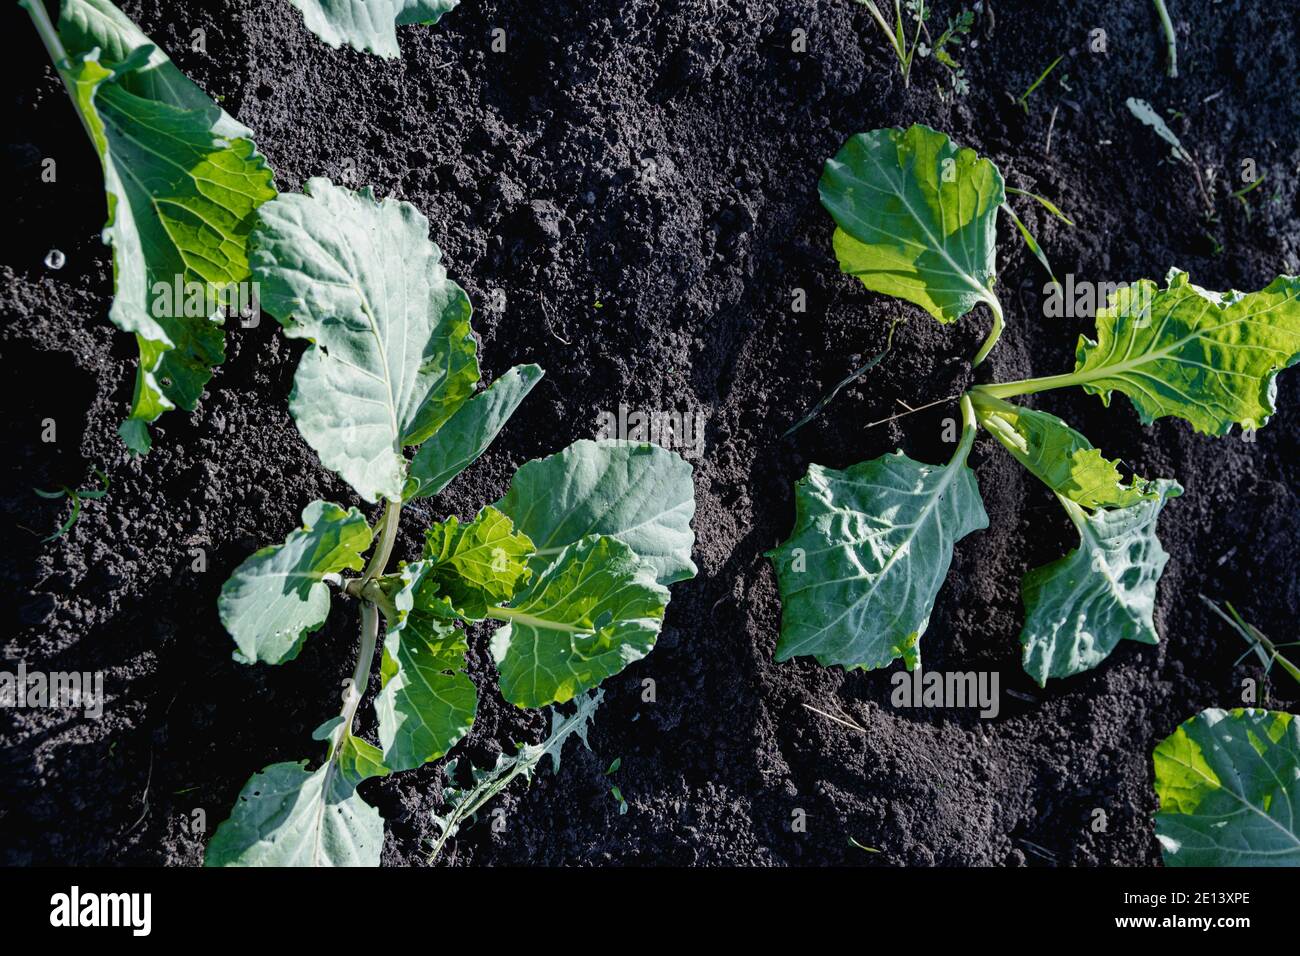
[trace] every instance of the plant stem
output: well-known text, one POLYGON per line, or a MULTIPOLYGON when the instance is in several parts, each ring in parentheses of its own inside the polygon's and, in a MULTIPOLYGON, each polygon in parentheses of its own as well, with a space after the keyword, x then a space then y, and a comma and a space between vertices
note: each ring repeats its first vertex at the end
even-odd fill
POLYGON ((1263 656, 1280 665, 1295 681, 1300 682, 1300 668, 1287 659, 1270 639, 1243 618, 1231 603, 1225 602, 1232 616, 1227 615, 1214 601, 1201 594, 1202 601, 1217 615, 1231 626, 1250 644, 1263 652, 1263 656))
POLYGON ((69 63, 68 55, 44 7, 42 0, 19 0, 19 5, 27 10, 41 39, 72 102, 74 110, 94 145, 95 137, 87 119, 81 110, 75 88, 67 72, 69 63))
POLYGON ((385 512, 380 521, 380 538, 362 576, 358 591, 364 588, 367 583, 384 572, 395 542, 402 505, 400 501, 389 500, 386 504, 385 512))
POLYGON ((1168 57, 1167 75, 1172 78, 1177 78, 1178 74, 1177 67, 1177 58, 1176 37, 1173 25, 1163 0, 1154 0, 1154 4, 1160 19, 1162 27, 1166 37, 1166 45, 1168 57))
POLYGON ((982 363, 998 340, 1003 330, 1004 324, 1003 312, 999 301, 996 296, 989 292, 984 301, 988 304, 993 316, 993 323, 988 336, 972 360, 972 367, 977 366, 982 363))
POLYGON ((379 605, 383 604, 390 610, 391 605, 381 591, 377 592, 375 578, 384 572, 395 543, 402 502, 389 500, 380 523, 380 539, 355 590, 349 584, 349 592, 361 598, 361 642, 352 680, 352 691, 345 702, 341 715, 343 719, 343 733, 336 738, 341 741, 350 735, 354 716, 365 693, 377 644, 379 611, 379 605))
POLYGON ((977 429, 977 422, 970 393, 962 395, 960 401, 963 429, 961 438, 957 448, 949 462, 949 467, 964 463, 971 449, 977 429))
MULTIPOLYGON (((1011 382, 975 386, 972 390, 990 396, 1003 399, 1082 384, 1102 375, 1092 375, 1076 373, 1066 373, 1057 375, 1019 380, 1011 382)), ((1103 368, 1102 372, 1110 370, 1103 368)))

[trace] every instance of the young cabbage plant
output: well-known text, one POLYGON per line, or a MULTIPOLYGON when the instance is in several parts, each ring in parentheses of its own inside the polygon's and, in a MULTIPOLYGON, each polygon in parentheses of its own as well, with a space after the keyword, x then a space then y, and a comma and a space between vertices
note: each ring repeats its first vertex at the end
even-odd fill
POLYGON ((1300 722, 1290 713, 1248 708, 1227 711, 1211 707, 1184 722, 1169 737, 1159 743, 1153 753, 1155 789, 1160 805, 1154 823, 1164 863, 1168 866, 1234 867, 1239 866, 1300 866, 1300 722))
POLYGON ((303 14, 305 26, 326 44, 337 49, 345 42, 358 52, 370 52, 385 58, 399 58, 400 54, 395 27, 414 24, 431 25, 458 5, 459 0, 290 0, 303 14))
POLYGON ((100 158, 109 215, 102 237, 113 249, 114 300, 108 317, 117 327, 136 336, 140 357, 131 411, 119 431, 128 448, 141 455, 152 446, 148 425, 171 408, 193 410, 216 366, 224 360, 223 312, 233 302, 247 303, 251 297, 241 286, 250 279, 246 245, 256 208, 276 195, 272 171, 253 143, 251 131, 227 114, 172 63, 159 47, 107 0, 63 0, 56 32, 40 0, 23 0, 100 158))
MULTIPOLYGON (((958 540, 988 525, 976 478, 966 459, 981 427, 1054 492, 1079 534, 1080 547, 1054 563, 1029 571, 1021 585, 1027 615, 1020 635, 1024 667, 1040 684, 1097 666, 1123 638, 1155 644, 1154 607, 1157 583, 1168 558, 1155 534, 1163 504, 1183 491, 1174 480, 1126 479, 1085 436, 1055 416, 1008 399, 1074 385, 1108 403, 1114 391, 1128 396, 1145 425, 1163 416, 1180 416, 1200 432, 1223 436, 1235 425, 1254 431, 1273 414, 1276 373, 1300 359, 1300 279, 1282 275, 1258 293, 1213 293, 1192 285, 1185 273, 1173 269, 1163 289, 1146 279, 1116 292, 1096 315, 1097 340, 1080 337, 1074 371, 1056 376, 974 386, 960 397, 962 429, 953 457, 943 466, 918 462, 899 452, 838 471, 813 464, 795 487, 796 521, 790 538, 771 552, 784 608, 776 659, 810 654, 823 664, 878 669, 901 657, 909 669, 920 665, 920 643, 958 540)), ((828 164, 820 184, 821 199, 837 224, 833 242, 841 267, 871 289, 913 302, 946 325, 983 303, 992 312, 992 329, 973 359, 976 365, 986 357, 1003 329, 1003 312, 996 295, 996 212, 1006 199, 1003 179, 994 164, 926 126, 856 134, 828 164)))
POLYGON ((310 341, 295 374, 289 408, 304 439, 366 502, 384 502, 383 515, 373 527, 358 509, 318 500, 305 506, 301 528, 249 557, 223 586, 218 609, 241 662, 279 664, 296 658, 310 634, 322 626, 335 600, 360 605, 360 651, 341 712, 314 732, 327 751, 315 770, 304 761, 275 763, 252 777, 206 849, 208 865, 377 865, 382 845, 383 820, 356 792, 363 780, 424 765, 446 754, 472 728, 478 693, 467 672, 467 623, 500 622, 489 643, 503 698, 522 709, 570 701, 648 654, 659 634, 672 583, 694 576, 692 467, 673 452, 646 443, 586 440, 518 468, 506 494, 464 523, 454 516, 426 527, 420 558, 388 568, 405 504, 437 493, 485 450, 543 373, 536 365, 517 366, 475 395, 480 374, 468 296, 446 273, 424 217, 411 205, 311 179, 302 194, 283 195, 261 207, 251 241, 252 271, 263 288, 263 304, 291 337, 310 341), (378 745, 354 735, 354 718, 367 688, 382 616, 385 622, 375 711, 378 745))

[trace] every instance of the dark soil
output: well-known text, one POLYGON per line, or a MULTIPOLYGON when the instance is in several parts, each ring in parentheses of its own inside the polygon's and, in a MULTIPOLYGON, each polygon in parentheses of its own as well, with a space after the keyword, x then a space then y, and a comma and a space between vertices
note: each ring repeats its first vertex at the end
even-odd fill
MULTIPOLYGON (((1205 288, 1255 290, 1299 265, 1296 19, 1247 0, 1176 0, 1181 77, 1166 79, 1159 25, 1150 2, 996 3, 976 23, 977 46, 959 50, 971 92, 943 99, 948 74, 931 58, 917 62, 909 89, 865 8, 844 0, 576 0, 466 3, 433 28, 402 28, 400 62, 324 47, 287 2, 141 2, 123 6, 197 81, 254 131, 284 190, 347 172, 422 209, 453 276, 471 292, 487 371, 536 360, 548 374, 490 451, 443 494, 412 509, 397 555, 414 556, 423 520, 472 513, 502 493, 517 466, 594 433, 599 412, 628 406, 707 414, 706 454, 696 464, 698 579, 675 586, 664 633, 651 656, 610 681, 588 752, 572 743, 560 772, 508 793, 502 833, 481 821, 458 837, 445 859, 456 864, 1148 864, 1157 862, 1150 749, 1204 706, 1240 706, 1242 681, 1261 671, 1196 594, 1229 600, 1274 640, 1296 639, 1300 372, 1279 378, 1278 415, 1254 442, 1198 436, 1176 419, 1143 428, 1129 403, 1058 392, 1039 400, 1146 476, 1176 476, 1187 489, 1160 521, 1170 562, 1160 586, 1158 647, 1125 643, 1096 671, 1040 689, 1019 668, 1020 575, 1073 547, 1072 528, 1049 494, 986 437, 972 454, 992 526, 962 541, 923 642, 927 668, 1001 672, 1002 714, 892 707, 888 674, 772 661, 780 610, 773 571, 763 556, 792 526, 792 484, 813 461, 840 468, 901 447, 916 459, 942 461, 950 402, 875 428, 864 424, 958 392, 989 317, 982 309, 948 328, 839 274, 815 186, 824 160, 858 130, 923 121, 995 160, 1011 184, 1053 197, 1078 225, 1069 229, 1026 199, 1013 200, 1060 273, 1103 282, 1158 277, 1177 264, 1205 288), (1207 223, 1194 177, 1123 105, 1129 95, 1149 99, 1208 170, 1219 218, 1207 223), (904 317, 889 357, 789 440, 780 434, 845 374, 882 349, 892 320, 904 317), (1231 196, 1247 157, 1269 176, 1245 208, 1231 196), (1059 53, 1067 57, 1022 108, 1013 101, 1059 53), (1107 53, 1088 51, 1092 29, 1105 30, 1107 53), (207 54, 191 50, 191 30, 206 30, 207 54), (505 30, 507 54, 490 51, 495 27, 505 30), (807 709, 848 715, 862 733, 807 709), (505 312, 486 307, 495 288, 506 292, 505 312), (807 291, 807 312, 791 311, 796 288, 807 291), (611 779, 630 804, 621 816, 611 779)), ((4 493, 3 667, 104 671, 109 701, 101 721, 58 710, 0 710, 0 862, 199 864, 205 842, 190 826, 197 807, 215 827, 252 771, 276 761, 319 756, 309 732, 333 712, 356 650, 356 620, 338 611, 296 662, 276 668, 235 664, 214 607, 220 584, 251 549, 283 538, 313 497, 360 504, 299 439, 285 401, 299 352, 270 322, 228 332, 229 356, 194 414, 166 414, 147 458, 130 459, 115 432, 131 398, 135 345, 107 322, 111 283, 101 179, 91 151, 28 23, 11 7, 13 101, 2 181, 9 187, 2 351, 10 401, 4 493), (94 465, 111 475, 111 490, 60 540, 42 544, 68 506, 36 498, 30 488, 86 483, 94 465), (42 158, 57 159, 57 182, 41 182, 42 158), (39 440, 44 418, 57 420, 57 443, 39 440), (41 262, 52 247, 68 256, 57 272, 41 262), (192 571, 193 548, 206 550, 207 572, 192 571)), ((1009 326, 987 367, 1000 380, 1067 370, 1088 320, 1043 318, 1044 273, 1004 219, 999 225, 1000 286, 1009 326)), ((386 864, 423 863, 443 773, 434 765, 364 786, 387 821, 386 864)), ((484 765, 509 741, 540 737, 545 717, 503 705, 491 680, 483 632, 472 654, 483 705, 463 754, 484 765)), ((1260 704, 1294 706, 1297 688, 1280 672, 1262 686, 1260 704)))

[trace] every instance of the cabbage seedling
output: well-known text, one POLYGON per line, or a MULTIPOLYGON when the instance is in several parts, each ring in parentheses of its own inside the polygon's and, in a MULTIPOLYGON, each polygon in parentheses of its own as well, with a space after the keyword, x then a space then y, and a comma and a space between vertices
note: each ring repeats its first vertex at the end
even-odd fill
MULTIPOLYGON (((437 493, 485 450, 543 373, 536 365, 518 365, 475 394, 480 374, 468 296, 446 273, 424 217, 413 206, 312 178, 302 194, 284 194, 260 208, 250 243, 252 272, 263 289, 263 305, 290 337, 308 340, 288 404, 300 432, 322 461, 368 502, 384 502, 383 515, 373 527, 359 510, 320 500, 305 506, 301 528, 244 560, 222 589, 218 609, 241 662, 279 664, 295 659, 310 634, 323 625, 335 599, 360 606, 360 650, 341 711, 313 734, 327 746, 324 761, 309 771, 305 761, 275 763, 252 777, 206 848, 208 865, 377 865, 384 822, 356 791, 366 779, 417 768, 444 755, 472 728, 478 693, 468 674, 466 623, 499 622, 488 646, 505 700, 524 709, 569 701, 648 654, 659 634, 672 583, 694 576, 692 468, 679 456, 656 445, 622 441, 578 441, 558 454, 520 466, 504 496, 464 523, 453 516, 424 528, 422 557, 389 569, 404 506, 437 493), (353 734, 354 719, 369 682, 382 616, 386 622, 375 706, 378 746, 353 734)), ((458 822, 448 819, 443 840, 458 822)))
MULTIPOLYGON (((1146 279, 1115 292, 1096 316, 1097 338, 1080 337, 1074 371, 1047 377, 974 386, 959 398, 962 429, 951 459, 941 466, 918 462, 900 452, 838 470, 814 464, 795 486, 796 518, 791 537, 772 551, 783 607, 777 660, 809 654, 825 665, 879 669, 902 657, 908 669, 920 666, 920 640, 949 567, 955 542, 989 524, 974 472, 966 463, 977 430, 982 427, 1052 491, 1079 533, 1079 548, 1024 577, 1023 667, 1041 684, 1097 666, 1122 639, 1156 643, 1153 615, 1157 582, 1168 558, 1155 533, 1160 510, 1183 489, 1173 480, 1124 479, 1113 462, 1063 419, 1009 400, 1052 389, 1078 387, 1108 403, 1116 391, 1128 396, 1144 425, 1164 416, 1178 416, 1208 435, 1261 428, 1272 414, 1276 373, 1300 359, 1300 278, 1282 275, 1258 293, 1215 293, 1194 286, 1185 272, 1172 270, 1163 289, 1146 279)), ((992 312, 992 329, 972 360, 981 363, 1003 330, 1003 310, 995 292, 996 212, 1006 199, 1003 178, 993 163, 923 125, 856 134, 828 164, 820 183, 821 200, 837 224, 833 242, 842 270, 859 278, 867 288, 910 301, 947 325, 983 304, 992 312)))

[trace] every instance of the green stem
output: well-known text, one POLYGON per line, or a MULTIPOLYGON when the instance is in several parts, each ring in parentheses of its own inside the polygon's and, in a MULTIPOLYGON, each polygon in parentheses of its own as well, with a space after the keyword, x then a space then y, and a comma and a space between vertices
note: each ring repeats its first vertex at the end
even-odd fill
POLYGON ((354 717, 366 689, 377 644, 379 611, 381 604, 390 615, 396 611, 374 579, 384 572, 395 543, 402 502, 389 500, 380 523, 380 539, 361 578, 349 583, 347 591, 361 599, 361 642, 352 680, 352 691, 344 705, 341 715, 344 721, 343 732, 337 739, 341 741, 350 734, 354 717))
POLYGON ((42 0, 19 0, 19 5, 27 10, 41 39, 72 102, 74 109, 93 145, 95 138, 88 121, 81 111, 75 88, 68 74, 69 60, 67 53, 44 7, 42 0))
POLYGON ((977 422, 971 396, 968 392, 962 395, 960 401, 963 429, 961 438, 957 448, 949 462, 949 467, 959 464, 964 463, 972 447, 977 428, 977 422))
POLYGON ((1173 25, 1163 0, 1154 0, 1154 4, 1161 22, 1162 27, 1165 34, 1168 59, 1167 75, 1172 78, 1177 78, 1178 74, 1177 67, 1177 58, 1176 37, 1173 25))
POLYGON ((358 591, 362 590, 368 582, 384 572, 395 542, 402 505, 400 501, 388 500, 380 524, 380 539, 362 576, 358 591))
POLYGON ((1245 620, 1230 602, 1224 602, 1231 613, 1231 617, 1223 612, 1219 606, 1202 594, 1201 599, 1211 610, 1235 629, 1249 643, 1258 645, 1270 660, 1277 663, 1296 681, 1300 683, 1300 668, 1287 659, 1270 639, 1255 627, 1245 620))
MULTIPOLYGON (((972 390, 996 398, 1004 399, 1081 384, 1101 375, 1082 374, 1075 372, 1003 383, 996 383, 975 386, 972 390)), ((1112 371, 1104 368, 1103 372, 1112 371)))
POLYGON ((973 367, 981 364, 999 339, 1004 327, 1004 316, 999 300, 990 291, 984 300, 991 310, 993 317, 993 323, 988 336, 972 360, 973 367))
POLYGON ((350 735, 355 714, 365 693, 377 643, 378 629, 378 610, 373 603, 366 601, 361 605, 361 645, 352 678, 352 689, 341 713, 343 720, 343 733, 337 738, 340 742, 350 735))

